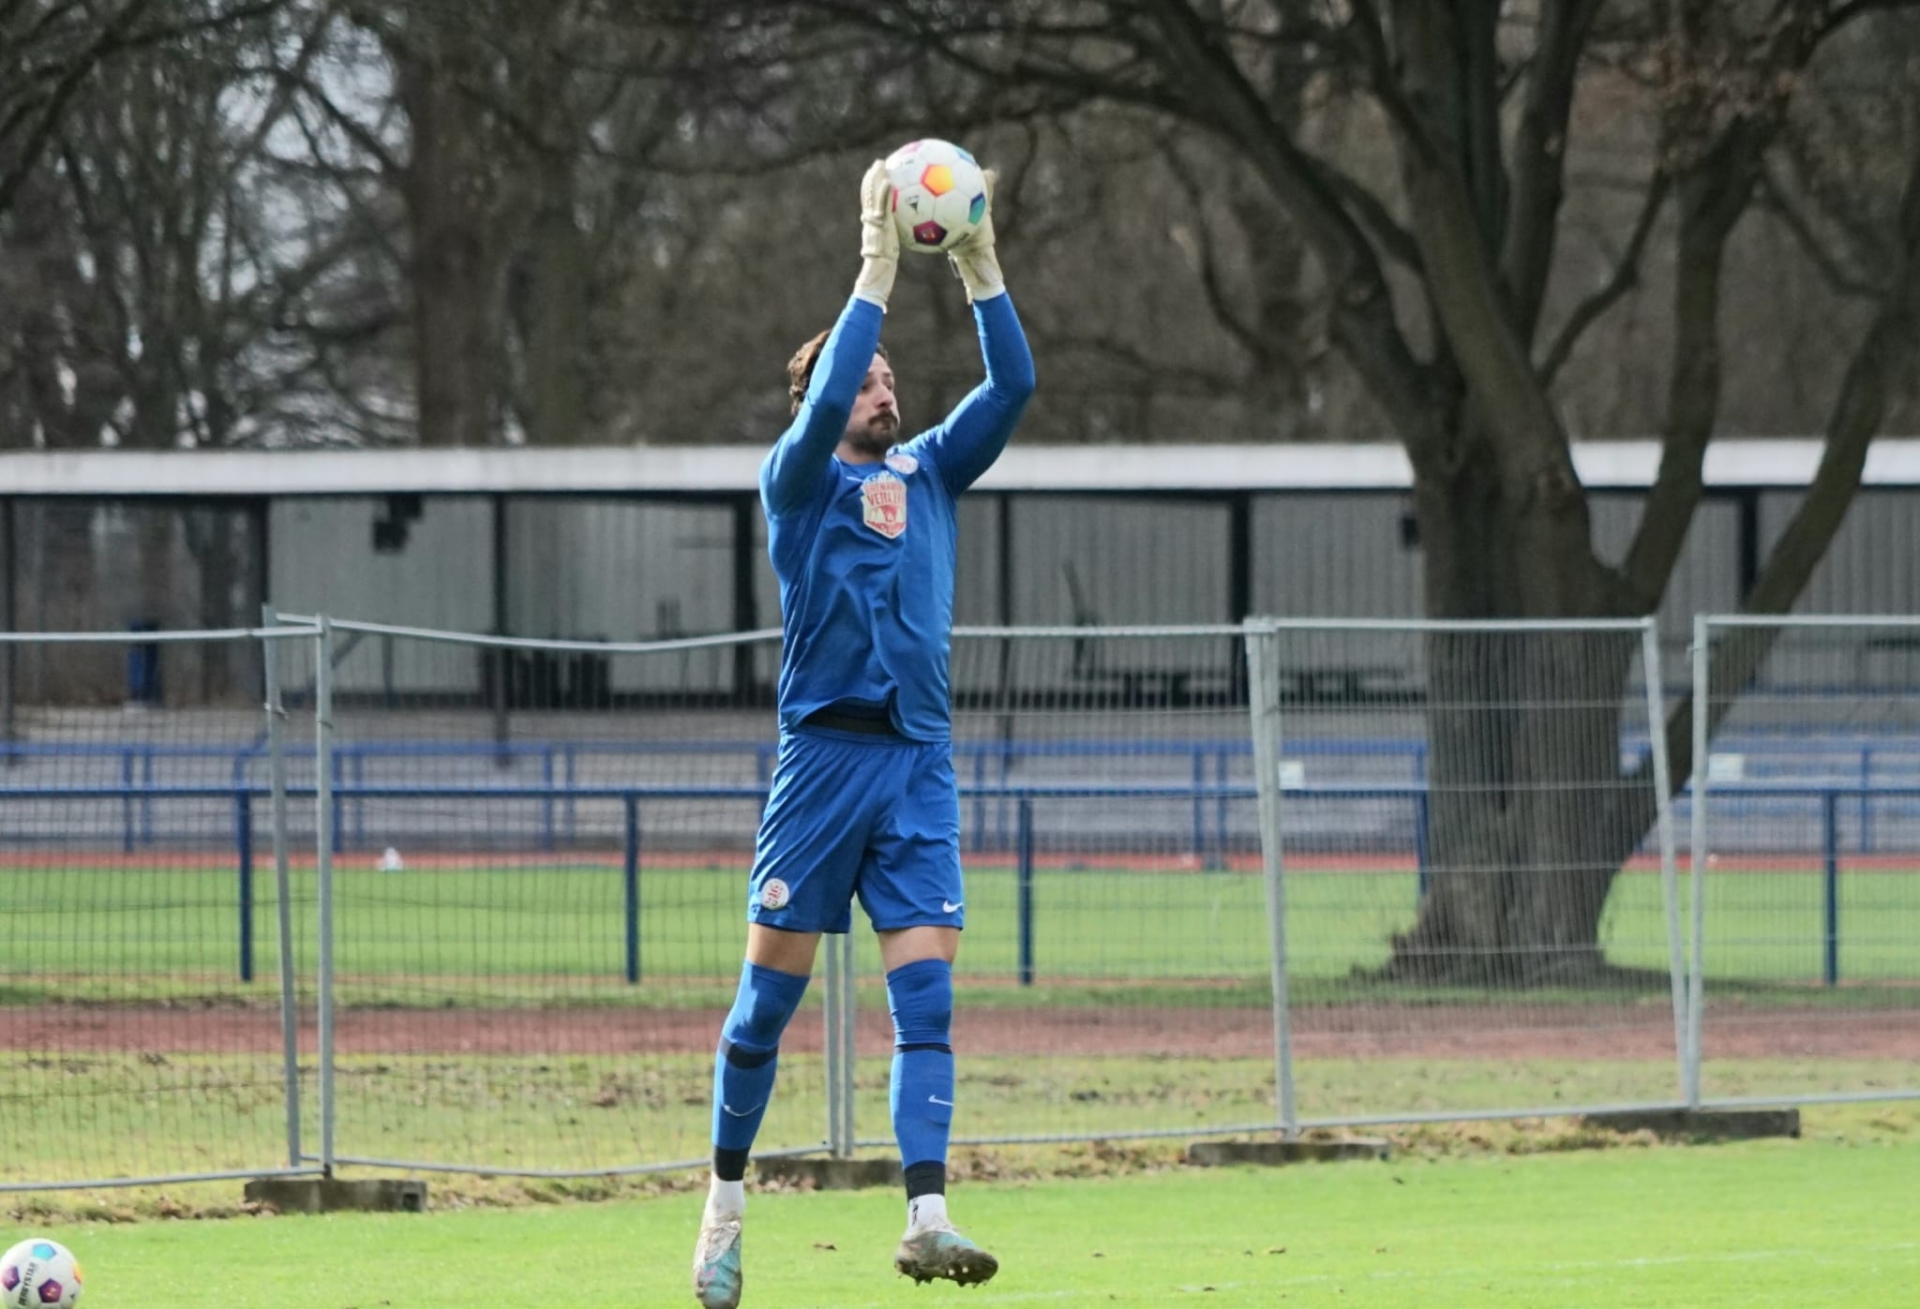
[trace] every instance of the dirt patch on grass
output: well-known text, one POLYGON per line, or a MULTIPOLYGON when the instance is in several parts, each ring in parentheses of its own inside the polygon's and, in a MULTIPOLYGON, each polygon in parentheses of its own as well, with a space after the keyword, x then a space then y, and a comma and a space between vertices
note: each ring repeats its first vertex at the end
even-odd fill
MULTIPOLYGON (((1292 1016, 1292 1042, 1300 1058, 1406 1058, 1620 1060, 1672 1057, 1675 1037, 1671 1013, 1659 1005, 1372 1005, 1306 1007, 1292 1016)), ((345 1056, 394 1054, 512 1056, 703 1054, 713 1049, 725 1010, 713 1009, 348 1009, 336 1015, 336 1050, 345 1056)), ((973 1010, 956 1014, 954 1040, 961 1053, 987 1056, 1270 1057, 1275 1044, 1272 1016, 1265 1008, 1051 1008, 973 1010)), ((283 1039, 277 1012, 234 1008, 187 1009, 162 1005, 0 1006, 0 1049, 45 1054, 96 1052, 243 1054, 277 1052, 283 1039)), ((1709 1010, 1703 1041, 1709 1058, 1827 1057, 1920 1060, 1920 1008, 1709 1010)), ((859 1014, 858 1045, 862 1051, 883 1052, 892 1039, 886 1014, 870 1010, 859 1014)), ((815 1014, 790 1027, 782 1048, 793 1053, 820 1053, 824 1036, 815 1014)), ((301 1051, 317 1049, 317 1028, 310 1013, 300 1023, 301 1051)))

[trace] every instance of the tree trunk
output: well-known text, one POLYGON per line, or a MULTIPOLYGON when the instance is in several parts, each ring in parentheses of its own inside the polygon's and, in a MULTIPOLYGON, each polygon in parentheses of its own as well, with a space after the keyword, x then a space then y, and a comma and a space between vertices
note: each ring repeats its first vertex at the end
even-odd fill
POLYGON ((1611 795, 1620 785, 1620 703, 1637 640, 1632 633, 1441 633, 1426 641, 1428 688, 1429 886, 1414 927, 1395 939, 1388 975, 1421 981, 1520 986, 1598 976, 1604 969, 1597 940, 1600 919, 1615 874, 1642 834, 1626 825, 1611 795))
MULTIPOLYGON (((1442 631, 1426 640, 1429 814, 1428 889, 1414 926, 1396 939, 1386 976, 1429 983, 1517 986, 1594 977, 1605 971, 1597 942, 1599 922, 1613 878, 1642 835, 1611 800, 1622 783, 1620 761, 1621 706, 1638 639, 1633 633, 1442 631)), ((1415 487, 1430 614, 1447 618, 1617 616, 1625 599, 1617 578, 1593 560, 1584 496, 1551 476, 1520 479, 1500 468, 1468 416, 1461 442, 1470 454, 1451 470, 1427 469, 1415 487)))
POLYGON ((498 161, 489 157, 488 133, 480 111, 461 88, 463 36, 429 30, 415 33, 422 46, 402 46, 393 51, 411 130, 411 156, 405 188, 411 221, 413 314, 419 441, 425 446, 482 446, 496 443, 503 359, 501 348, 501 287, 507 244, 499 228, 498 161))
POLYGON ((577 190, 572 154, 555 149, 541 158, 541 190, 534 222, 531 301, 527 348, 528 440, 543 445, 577 445, 594 434, 587 421, 587 362, 590 352, 590 255, 576 216, 577 190))

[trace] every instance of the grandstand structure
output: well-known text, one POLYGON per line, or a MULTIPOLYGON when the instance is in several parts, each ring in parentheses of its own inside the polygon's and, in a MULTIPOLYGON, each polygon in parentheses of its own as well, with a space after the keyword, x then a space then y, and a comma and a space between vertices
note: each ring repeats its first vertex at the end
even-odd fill
MULTIPOLYGON (((253 622, 260 606, 454 630, 546 638, 645 640, 775 627, 779 612, 756 494, 758 446, 533 449, 249 451, 49 451, 0 454, 0 630, 34 631, 216 628, 253 622)), ((1419 544, 1409 505, 1411 470, 1397 445, 1013 447, 963 503, 957 620, 981 626, 1233 623, 1255 614, 1325 617, 1411 617, 1423 612, 1419 544)), ((1660 615, 1663 645, 1677 657, 1695 612, 1735 612, 1816 465, 1818 441, 1726 440, 1708 451, 1705 496, 1660 615)), ((1920 439, 1877 442, 1845 529, 1799 605, 1800 612, 1897 613, 1920 610, 1920 439)), ((1655 441, 1596 441, 1573 447, 1603 556, 1624 553, 1660 456, 1655 441)), ((191 670, 187 685, 137 685, 112 661, 58 669, 28 660, 9 672, 10 691, 108 703, 157 693, 178 699, 254 690, 243 669, 191 670)), ((1363 655, 1335 655, 1327 667, 1302 673, 1323 694, 1388 691, 1363 655)), ((341 689, 385 685, 380 652, 369 645, 344 661, 341 689)), ((1894 642, 1869 653, 1862 675, 1903 678, 1920 655, 1894 642)), ((744 660, 730 672, 738 696, 763 672, 744 660)), ((573 673, 595 695, 590 670, 573 673)))

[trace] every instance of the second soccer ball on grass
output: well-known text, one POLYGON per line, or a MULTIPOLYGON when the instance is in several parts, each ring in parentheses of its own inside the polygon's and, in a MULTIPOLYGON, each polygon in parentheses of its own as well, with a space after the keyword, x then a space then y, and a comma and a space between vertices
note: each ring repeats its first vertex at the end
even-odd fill
POLYGON ((80 1266, 70 1251, 60 1244, 41 1237, 35 1237, 21 1242, 0 1256, 0 1305, 8 1309, 72 1309, 80 1301, 82 1277, 80 1266))

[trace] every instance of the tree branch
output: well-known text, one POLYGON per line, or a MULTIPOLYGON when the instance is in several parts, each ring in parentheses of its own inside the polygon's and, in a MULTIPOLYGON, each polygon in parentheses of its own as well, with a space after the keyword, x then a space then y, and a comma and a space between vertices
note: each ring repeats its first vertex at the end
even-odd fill
POLYGON ((1261 358, 1263 344, 1254 326, 1243 319, 1235 307, 1221 277, 1210 228, 1206 220, 1205 190, 1181 157, 1177 149, 1170 142, 1165 149, 1165 157, 1174 176, 1198 215, 1202 290, 1216 319, 1252 358, 1261 358))
POLYGON ((1883 292, 1877 284, 1846 267, 1842 256, 1828 250, 1813 230, 1811 221, 1792 201, 1769 169, 1763 169, 1757 181, 1768 211, 1778 217, 1795 242, 1834 291, 1842 296, 1878 300, 1883 292))
POLYGON ((1233 61, 1212 51, 1194 13, 1178 0, 1142 0, 1163 35, 1167 69, 1195 100, 1188 115, 1231 140, 1257 167, 1281 204, 1293 215, 1309 248, 1314 251, 1334 291, 1328 329, 1370 385, 1411 451, 1431 450, 1440 439, 1424 372, 1395 320, 1390 291, 1371 244, 1309 159, 1277 124, 1233 61))
POLYGON ((0 173, 0 214, 10 209, 21 185, 37 165, 57 129, 61 117, 82 85, 101 61, 127 43, 127 31, 153 0, 130 0, 91 42, 75 57, 62 73, 58 82, 40 105, 39 120, 31 130, 24 146, 5 173, 0 173))
POLYGON ((1670 180, 1664 170, 1658 170, 1649 181, 1640 213, 1628 240, 1607 282, 1578 305, 1570 314, 1538 367, 1542 385, 1549 388, 1585 333, 1637 284, 1644 251, 1670 188, 1670 180))
MULTIPOLYGON (((1794 515, 1768 557, 1742 610, 1755 614, 1787 614, 1832 545, 1858 490, 1870 446, 1885 420, 1895 390, 1911 371, 1920 348, 1920 149, 1914 149, 1900 212, 1897 252, 1888 291, 1848 367, 1827 424, 1827 440, 1819 466, 1794 515)), ((1772 649, 1781 629, 1777 627, 1738 628, 1714 652, 1709 675, 1708 732, 1711 736, 1772 649)), ((1693 705, 1690 698, 1668 719, 1667 738, 1676 792, 1692 774, 1693 705)), ((1653 803, 1650 785, 1634 789, 1646 797, 1644 819, 1650 826, 1653 803)), ((1650 763, 1638 770, 1647 775, 1650 763)))
POLYGON ((1343 171, 1318 156, 1306 155, 1305 159, 1386 256, 1396 261, 1416 275, 1424 275, 1424 263, 1418 244, 1410 231, 1399 223, 1381 199, 1343 171))
POLYGON ((1877 12, 1889 12, 1920 8, 1920 0, 1850 0, 1837 9, 1818 27, 1815 39, 1819 42, 1859 18, 1877 12))
POLYGON ((1513 139, 1513 175, 1500 274, 1515 312, 1516 330, 1524 341, 1532 341, 1546 293, 1559 226, 1570 119, 1580 59, 1600 7, 1600 0, 1549 0, 1543 7, 1542 27, 1513 139))
MULTIPOLYGON (((386 147, 373 132, 334 103, 329 95, 301 71, 288 70, 278 75, 281 82, 300 92, 321 111, 322 115, 377 163, 380 172, 389 177, 400 177, 405 167, 386 147)), ((304 116, 295 111, 294 118, 301 129, 316 160, 324 158, 320 142, 306 123, 304 116)))
MULTIPOLYGON (((1443 123, 1415 135, 1399 134, 1397 145, 1409 209, 1425 264, 1427 291, 1450 351, 1467 382, 1474 407, 1496 440, 1504 475, 1517 496, 1577 486, 1565 432, 1512 321, 1457 153, 1446 148, 1448 126, 1443 123)), ((1449 99, 1451 43, 1447 38, 1446 16, 1417 0, 1401 0, 1396 16, 1404 63, 1401 77, 1410 100, 1425 114, 1440 114, 1449 99)))
POLYGON ((1717 419, 1722 393, 1720 330, 1721 285, 1727 243, 1750 202, 1763 151, 1778 131, 1779 115, 1739 116, 1678 179, 1679 230, 1675 254, 1674 329, 1667 423, 1660 467, 1621 571, 1641 613, 1656 607, 1678 561, 1702 488, 1702 465, 1717 419))
MULTIPOLYGON (((121 53, 150 48, 190 35, 219 30, 268 15, 283 6, 288 0, 252 0, 191 21, 168 23, 135 29, 154 0, 128 0, 81 49, 67 61, 56 61, 50 68, 59 68, 58 79, 37 105, 38 120, 28 135, 23 147, 0 178, 0 214, 9 210, 26 176, 37 166, 70 103, 93 71, 108 59, 121 53)), ((31 97, 0 126, 0 141, 5 141, 36 109, 31 97)))

